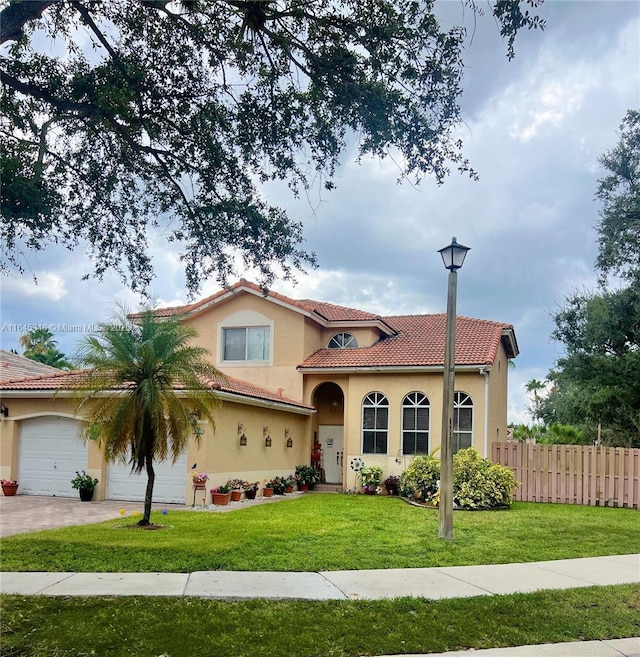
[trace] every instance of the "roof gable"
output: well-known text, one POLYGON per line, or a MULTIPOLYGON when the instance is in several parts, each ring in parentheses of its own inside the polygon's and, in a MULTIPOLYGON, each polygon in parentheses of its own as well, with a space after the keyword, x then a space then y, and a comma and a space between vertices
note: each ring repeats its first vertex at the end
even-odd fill
POLYGON ((60 369, 32 360, 20 355, 4 350, 0 350, 0 381, 4 382, 24 378, 29 376, 46 375, 53 375, 61 372, 60 369))
MULTIPOLYGON (((332 368, 444 367, 446 314, 430 315, 386 316, 385 321, 394 329, 395 334, 369 347, 350 349, 320 349, 299 365, 299 369, 332 368)), ((489 366, 494 364, 501 341, 509 358, 517 356, 517 346, 512 326, 507 324, 458 316, 456 324, 456 350, 455 361, 457 366, 489 366)))

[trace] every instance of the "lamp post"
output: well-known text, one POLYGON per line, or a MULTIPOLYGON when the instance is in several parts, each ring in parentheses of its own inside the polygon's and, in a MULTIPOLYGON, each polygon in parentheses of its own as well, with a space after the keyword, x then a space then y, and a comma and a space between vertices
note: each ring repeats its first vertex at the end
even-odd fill
POLYGON ((449 270, 448 283, 446 329, 443 392, 441 445, 441 470, 439 512, 439 537, 446 540, 453 540, 453 474, 452 470, 453 454, 453 411, 455 356, 456 306, 457 288, 457 270, 461 268, 467 253, 471 249, 457 243, 457 239, 453 236, 451 244, 438 251, 442 257, 445 268, 449 270))

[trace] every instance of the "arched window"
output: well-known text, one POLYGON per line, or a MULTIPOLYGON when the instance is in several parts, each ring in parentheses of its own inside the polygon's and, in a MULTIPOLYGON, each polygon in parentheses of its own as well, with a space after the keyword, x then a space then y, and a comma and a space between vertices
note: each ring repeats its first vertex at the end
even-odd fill
POLYGON ((430 404, 427 396, 420 392, 412 392, 405 397, 402 404, 402 448, 403 454, 427 454, 429 449, 430 404))
POLYGON ((389 403, 386 397, 382 393, 376 392, 371 392, 364 398, 362 406, 362 452, 372 454, 386 454, 387 450, 389 415, 389 403))
POLYGON ((453 437, 453 453, 472 446, 473 430, 473 402, 470 396, 463 392, 458 391, 454 393, 453 437))
POLYGON ((354 348, 359 347, 356 338, 350 333, 343 332, 335 335, 331 338, 328 344, 328 348, 333 349, 339 349, 354 348))

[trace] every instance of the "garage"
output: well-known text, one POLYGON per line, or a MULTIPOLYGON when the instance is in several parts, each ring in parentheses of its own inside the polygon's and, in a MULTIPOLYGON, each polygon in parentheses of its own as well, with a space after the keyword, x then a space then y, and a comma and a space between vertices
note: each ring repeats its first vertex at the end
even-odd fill
POLYGON ((77 471, 87 469, 88 446, 80 439, 81 423, 75 419, 52 416, 44 416, 23 420, 20 424, 19 452, 18 471, 21 494, 67 497, 77 497, 78 492, 71 487, 71 481, 77 471))
MULTIPOLYGON (((153 496, 154 502, 177 503, 186 503, 185 492, 188 474, 187 467, 187 455, 185 450, 174 465, 170 460, 154 463, 155 478, 153 496)), ((146 469, 139 474, 131 473, 131 465, 119 462, 108 464, 107 499, 127 501, 144 501, 147 482, 146 469)))

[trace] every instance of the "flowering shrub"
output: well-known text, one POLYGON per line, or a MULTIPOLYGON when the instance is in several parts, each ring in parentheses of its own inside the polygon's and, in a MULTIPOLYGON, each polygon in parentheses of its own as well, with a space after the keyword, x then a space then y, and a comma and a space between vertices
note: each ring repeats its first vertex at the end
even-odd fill
POLYGON ((430 454, 426 456, 416 456, 409 467, 403 472, 400 478, 399 491, 400 495, 419 501, 429 502, 438 493, 440 476, 440 461, 430 454))
POLYGON ((481 458, 477 451, 471 447, 460 451, 454 455, 453 462, 454 502, 460 506, 470 508, 484 508, 510 504, 514 490, 520 485, 511 469, 491 462, 487 459, 481 458))
POLYGON ((358 475, 363 491, 364 492, 370 494, 377 494, 383 470, 380 466, 364 466, 358 471, 358 475))
POLYGON ((192 480, 195 481, 204 482, 208 481, 209 478, 207 474, 198 472, 194 469, 191 473, 192 480))
POLYGON ((240 479, 231 479, 226 482, 230 486, 230 490, 237 490, 241 491, 246 490, 246 486, 250 483, 240 479))
POLYGON ((10 480, 2 479, 1 482, 1 486, 17 486, 18 484, 19 483, 15 480, 10 480))
POLYGON ((243 487, 244 491, 257 491, 259 487, 259 482, 251 482, 245 481, 243 487))
MULTIPOLYGON (((489 508, 511 503, 514 489, 519 485, 511 469, 491 462, 481 457, 474 448, 462 449, 453 456, 453 500, 456 505, 465 508, 489 508)), ((432 456, 416 456, 412 463, 401 476, 399 491, 402 495, 431 506, 438 506, 440 494, 440 462, 432 456)))

